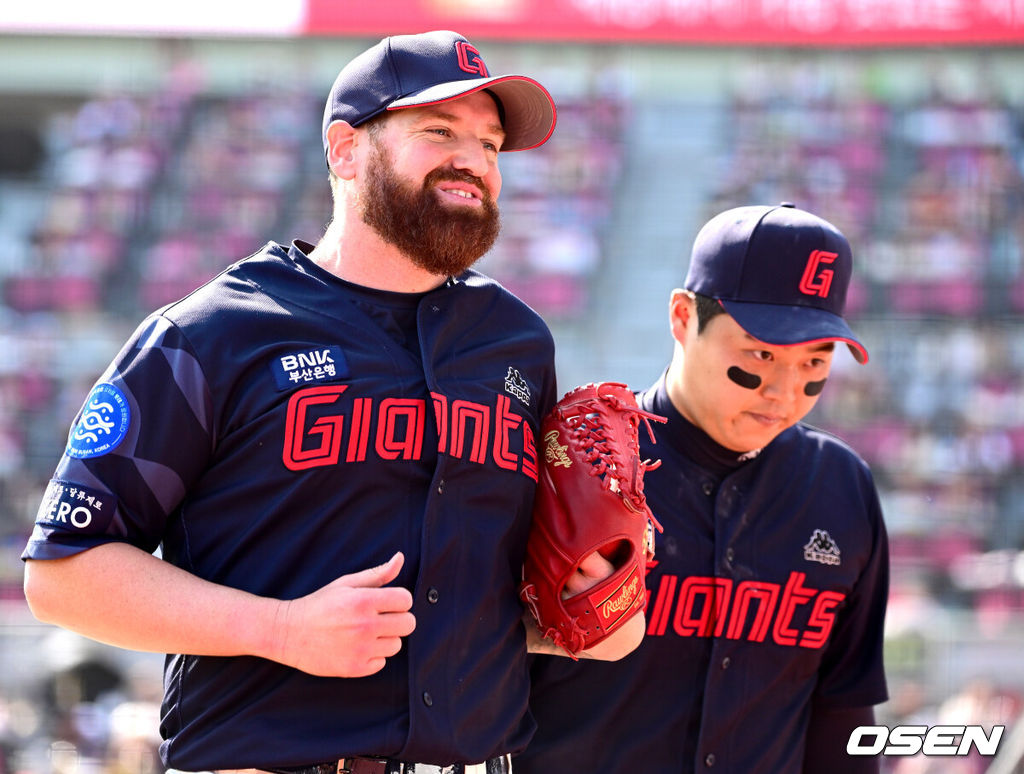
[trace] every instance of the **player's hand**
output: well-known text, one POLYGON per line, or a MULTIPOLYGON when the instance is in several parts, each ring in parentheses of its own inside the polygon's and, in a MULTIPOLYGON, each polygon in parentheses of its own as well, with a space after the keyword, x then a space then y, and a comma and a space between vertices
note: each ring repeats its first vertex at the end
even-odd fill
POLYGON ((562 598, 566 599, 591 588, 601 581, 613 574, 616 568, 612 563, 598 552, 594 552, 583 559, 577 568, 567 580, 562 592, 562 598))
POLYGON ((415 628, 415 619, 411 611, 413 601, 411 593, 406 588, 386 586, 396 578, 404 562, 404 557, 399 551, 385 564, 339 578, 307 596, 281 603, 276 660, 314 675, 341 677, 361 677, 380 671, 388 658, 398 653, 401 647, 401 638, 410 634, 415 628))
MULTIPOLYGON (((635 615, 605 640, 579 653, 579 657, 598 660, 613 661, 623 658, 637 648, 643 640, 646 628, 646 617, 642 612, 635 615)), ((562 596, 566 598, 587 590, 611 575, 616 569, 614 564, 597 551, 582 559, 577 569, 567 581, 562 596)), ((554 650, 564 656, 559 647, 554 650)))

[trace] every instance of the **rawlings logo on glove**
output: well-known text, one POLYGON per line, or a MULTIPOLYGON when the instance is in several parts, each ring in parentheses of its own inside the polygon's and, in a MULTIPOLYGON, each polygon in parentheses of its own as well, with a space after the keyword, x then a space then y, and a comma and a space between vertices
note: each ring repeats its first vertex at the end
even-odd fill
POLYGON ((638 430, 641 419, 654 442, 649 420, 663 422, 667 419, 641 410, 627 385, 610 382, 584 385, 566 394, 542 422, 544 453, 519 594, 533 616, 541 633, 573 656, 603 641, 646 606, 645 563, 653 558, 653 528, 661 529, 648 507, 643 491, 643 473, 661 464, 639 459, 638 430), (572 595, 565 586, 583 560, 597 551, 615 567, 613 573, 585 591, 572 595))

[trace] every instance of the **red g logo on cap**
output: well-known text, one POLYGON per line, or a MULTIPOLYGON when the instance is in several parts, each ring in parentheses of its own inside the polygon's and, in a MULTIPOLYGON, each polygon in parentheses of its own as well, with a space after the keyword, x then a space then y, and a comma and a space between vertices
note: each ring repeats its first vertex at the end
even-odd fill
POLYGON ((457 52, 459 68, 468 73, 477 74, 483 77, 488 77, 488 72, 478 50, 467 42, 459 41, 455 43, 457 52))
POLYGON ((800 291, 808 295, 815 295, 825 298, 829 293, 834 272, 830 269, 823 269, 818 273, 819 265, 824 264, 832 264, 837 258, 839 254, 816 249, 810 255, 801 279, 799 287, 800 291))

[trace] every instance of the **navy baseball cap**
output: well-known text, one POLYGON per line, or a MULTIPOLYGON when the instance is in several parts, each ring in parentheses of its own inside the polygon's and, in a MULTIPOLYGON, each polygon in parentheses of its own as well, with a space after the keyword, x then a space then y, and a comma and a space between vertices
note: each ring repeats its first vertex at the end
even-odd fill
POLYGON ((497 100, 506 136, 502 151, 531 149, 542 144, 552 135, 557 117, 554 102, 547 90, 533 79, 518 75, 490 75, 479 51, 460 34, 450 31, 433 31, 419 34, 387 37, 349 62, 337 76, 326 103, 322 131, 325 150, 327 146, 327 128, 334 120, 343 120, 356 127, 385 111, 441 103, 485 88, 497 100))
POLYGON ((857 361, 866 364, 869 354, 842 317, 852 270, 852 252, 846 237, 832 224, 787 202, 776 206, 746 206, 727 210, 708 221, 696 236, 685 284, 687 290, 716 299, 748 334, 769 344, 788 345, 831 340, 844 341, 857 361))

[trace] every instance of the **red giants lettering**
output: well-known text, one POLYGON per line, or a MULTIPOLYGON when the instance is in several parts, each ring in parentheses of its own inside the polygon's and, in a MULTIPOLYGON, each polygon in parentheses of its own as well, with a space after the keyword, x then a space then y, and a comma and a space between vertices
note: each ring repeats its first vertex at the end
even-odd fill
POLYGON ((452 442, 449 451, 452 455, 459 458, 463 457, 465 439, 470 438, 470 449, 469 458, 473 461, 481 464, 485 462, 488 449, 488 442, 490 422, 490 407, 462 400, 457 400, 452 403, 452 442))
MULTIPOLYGON (((338 464, 344 447, 344 462, 363 462, 369 454, 385 460, 416 460, 422 458, 425 426, 428 414, 427 400, 411 398, 355 398, 346 412, 335 405, 348 385, 334 385, 304 388, 294 392, 288 403, 282 459, 286 467, 295 471, 338 464), (346 431, 346 415, 350 423, 346 431)), ((484 465, 490 460, 503 469, 519 472, 537 481, 537 454, 532 426, 513 410, 508 396, 497 394, 494 406, 462 400, 449 401, 445 395, 431 393, 431 402, 438 435, 438 452, 484 465)))
POLYGON ((421 455, 426 406, 425 401, 416 399, 401 399, 389 398, 380 402, 376 444, 376 451, 382 459, 419 459, 421 455), (400 438, 398 428, 403 419, 404 429, 400 438))
POLYGON ((497 405, 495 419, 495 426, 496 430, 493 451, 493 457, 498 466, 508 470, 517 470, 519 461, 517 456, 514 452, 510 451, 509 440, 510 433, 516 430, 522 422, 522 418, 510 410, 511 402, 508 396, 498 394, 497 399, 497 405))
POLYGON ((344 417, 329 414, 316 419, 307 426, 307 411, 312 406, 334 403, 346 389, 348 385, 337 385, 303 389, 293 394, 288 404, 283 454, 283 461, 286 467, 295 471, 318 466, 335 464, 338 460, 344 417), (304 449, 304 439, 310 436, 319 436, 319 444, 304 449))
POLYGON ((680 636, 717 637, 762 642, 770 635, 775 644, 793 647, 821 648, 827 640, 835 621, 836 609, 845 598, 844 594, 833 591, 821 591, 805 586, 806 574, 793 571, 784 587, 776 583, 746 580, 734 585, 733 579, 712 577, 689 577, 682 580, 673 575, 662 575, 657 590, 652 590, 648 604, 648 635, 665 636, 670 622, 674 631, 680 636))

